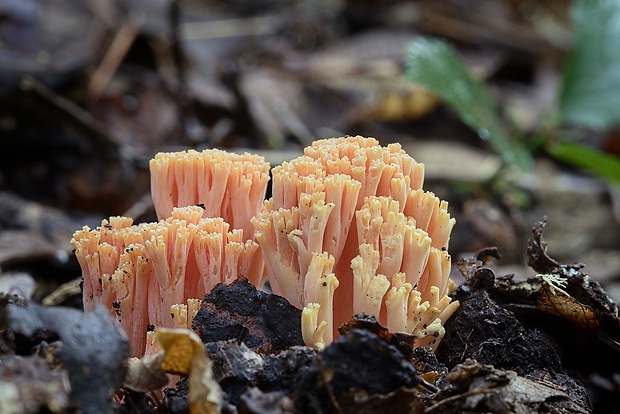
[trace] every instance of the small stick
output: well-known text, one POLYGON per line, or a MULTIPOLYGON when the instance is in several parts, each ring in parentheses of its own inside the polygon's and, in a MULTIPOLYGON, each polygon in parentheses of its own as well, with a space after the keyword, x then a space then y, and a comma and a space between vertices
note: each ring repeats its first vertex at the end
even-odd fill
POLYGON ((114 38, 110 46, 106 52, 100 64, 93 74, 88 86, 88 99, 91 101, 97 101, 101 96, 107 86, 138 35, 141 24, 137 19, 130 16, 124 23, 114 38))
POLYGON ((335 409, 339 413, 343 413, 343 412, 333 393, 333 391, 327 380, 325 376, 325 372, 323 366, 321 355, 319 354, 317 357, 317 361, 319 368, 319 374, 321 381, 325 387, 331 402, 335 409))
POLYGON ((104 126, 89 113, 85 110, 67 99, 55 93, 37 80, 30 76, 25 76, 21 81, 20 86, 23 91, 34 94, 43 100, 43 102, 61 114, 66 116, 81 130, 89 137, 91 137, 94 144, 103 149, 113 149, 118 154, 118 145, 112 140, 104 126))
POLYGON ((467 398, 474 395, 491 393, 498 391, 494 389, 482 388, 484 389, 479 389, 466 392, 456 395, 445 398, 436 403, 425 410, 424 413, 427 414, 431 413, 435 411, 444 404, 448 404, 452 402, 467 398))

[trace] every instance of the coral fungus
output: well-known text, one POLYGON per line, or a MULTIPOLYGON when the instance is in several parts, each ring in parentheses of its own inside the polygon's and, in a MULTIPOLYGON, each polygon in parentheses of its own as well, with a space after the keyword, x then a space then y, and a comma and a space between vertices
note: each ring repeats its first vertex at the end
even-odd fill
POLYGON ((265 203, 265 209, 252 221, 257 231, 256 238, 264 253, 267 270, 274 291, 284 296, 296 306, 304 308, 302 319, 305 342, 319 348, 331 342, 339 326, 355 314, 364 312, 375 316, 392 330, 413 333, 420 338, 420 344, 430 344, 443 335, 442 324, 459 305, 448 297, 450 262, 447 248, 454 221, 447 211, 447 203, 438 199, 434 194, 422 191, 423 167, 401 149, 399 143, 382 147, 376 139, 357 136, 315 141, 312 146, 305 149, 305 155, 273 169, 273 197, 265 203))
POLYGON ((230 283, 241 275, 259 287, 268 276, 274 292, 285 297, 295 306, 302 309, 302 333, 306 344, 321 348, 333 340, 339 326, 359 312, 373 315, 390 330, 416 334, 420 345, 435 343, 443 334, 443 324, 459 305, 448 297, 450 259, 447 248, 454 221, 447 212, 447 203, 422 189, 424 168, 394 143, 383 148, 376 139, 357 136, 320 140, 305 149, 305 155, 273 168, 273 196, 264 202, 270 166, 261 157, 248 154, 238 155, 219 150, 189 151, 157 154, 150 162, 153 200, 160 222, 133 225, 130 218, 112 217, 95 230, 85 228, 76 232, 72 241, 83 273, 83 294, 85 310, 92 309, 94 300, 101 301, 117 318, 130 337, 133 355, 141 355, 153 340, 147 340, 148 326, 172 327, 189 326, 198 306, 198 301, 219 282, 230 283))
POLYGON ((200 152, 192 150, 178 152, 158 153, 149 163, 151 178, 151 192, 158 219, 169 218, 173 208, 201 204, 204 208, 204 217, 220 217, 234 229, 243 229, 246 240, 252 238, 254 231, 249 220, 260 211, 265 195, 269 178, 269 164, 260 156, 248 153, 237 154, 215 149, 207 149, 200 152))
POLYGON ((129 336, 133 355, 144 354, 147 326, 152 325, 166 327, 187 326, 197 305, 192 302, 192 298, 201 298, 218 283, 232 281, 243 275, 256 285, 262 280, 262 260, 254 260, 258 254, 258 245, 253 240, 244 240, 242 229, 229 230, 229 225, 221 218, 202 218, 203 208, 196 206, 173 208, 170 218, 157 222, 133 225, 131 219, 116 216, 103 221, 101 226, 93 230, 86 227, 76 232, 72 242, 83 273, 83 299, 85 310, 93 309, 95 299, 102 302, 116 317, 129 336))
POLYGON ((160 221, 133 226, 131 218, 115 217, 103 221, 101 227, 91 230, 86 227, 75 233, 72 241, 83 272, 83 301, 86 310, 92 309, 94 300, 99 300, 114 313, 129 336, 134 355, 144 354, 148 326, 172 327, 189 327, 198 305, 195 298, 201 298, 219 282, 229 283, 241 275, 258 287, 264 283, 264 266, 258 245, 253 239, 254 231, 249 219, 260 211, 269 179, 269 165, 262 157, 245 153, 240 155, 214 149, 208 149, 200 152, 193 150, 158 154, 150 161, 151 191, 155 208, 160 221))

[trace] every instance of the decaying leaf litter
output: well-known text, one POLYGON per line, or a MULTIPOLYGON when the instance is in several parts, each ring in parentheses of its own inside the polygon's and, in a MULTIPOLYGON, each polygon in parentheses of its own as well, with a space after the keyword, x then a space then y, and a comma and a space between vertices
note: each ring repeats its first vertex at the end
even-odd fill
MULTIPOLYGON (((104 56, 79 55, 72 61, 78 71, 50 71, 44 60, 33 60, 27 74, 54 73, 54 77, 23 80, 20 72, 12 85, 21 85, 22 92, 8 87, 2 101, 11 102, 2 132, 11 139, 3 140, 2 175, 3 203, 2 232, 3 247, 2 275, 19 280, 17 291, 24 290, 53 305, 75 296, 75 282, 64 295, 48 297, 59 283, 69 282, 80 276, 67 244, 72 232, 83 225, 96 226, 102 217, 120 213, 144 221, 153 221, 149 207, 146 162, 156 151, 210 146, 284 148, 263 153, 285 160, 295 157, 310 138, 336 136, 332 131, 369 134, 387 143, 399 141, 418 160, 419 147, 432 157, 441 148, 439 161, 426 161, 429 187, 449 201, 463 235, 453 234, 450 250, 455 258, 488 246, 497 246, 504 257, 496 274, 517 273, 517 278, 541 273, 555 276, 536 282, 550 301, 523 300, 529 289, 517 284, 508 291, 520 299, 504 302, 501 294, 491 297, 526 320, 537 319, 537 307, 576 301, 596 309, 582 294, 567 288, 550 269, 525 272, 522 267, 504 270, 503 265, 520 262, 531 225, 544 214, 550 216, 546 234, 550 249, 563 260, 587 262, 586 270, 613 294, 618 232, 609 230, 615 223, 605 184, 558 169, 544 159, 537 162, 536 173, 507 181, 493 154, 480 148, 479 141, 432 97, 418 94, 395 81, 409 37, 406 31, 412 21, 406 5, 396 1, 393 6, 363 11, 358 4, 346 4, 307 14, 294 3, 266 17, 260 15, 274 5, 258 10, 219 6, 215 15, 209 6, 188 4, 181 8, 184 23, 182 49, 167 53, 162 47, 174 36, 174 9, 147 7, 149 17, 135 19, 120 15, 113 5, 99 5, 93 21, 107 29, 107 61, 113 60, 112 45, 131 46, 108 74, 110 81, 105 87, 89 85, 89 101, 75 98, 86 94, 76 74, 92 66, 104 72, 104 56), (216 22, 237 17, 244 28, 218 41, 216 22), (465 159, 455 150, 456 161, 444 160, 456 144, 482 155, 483 162, 465 159), (444 179, 456 176, 463 180, 456 192, 444 179), (191 62, 181 74, 174 62, 191 62), (199 25, 206 14, 216 23, 199 25), (15 248, 15 242, 23 240, 23 248, 15 248), (429 137, 443 137, 447 144, 429 137), (336 28, 344 21, 348 29, 336 28)), ((535 107, 519 105, 520 100, 543 90, 565 50, 561 30, 539 42, 536 30, 520 31, 529 35, 514 37, 517 28, 540 25, 531 15, 508 8, 497 14, 464 12, 445 6, 419 6, 424 16, 417 27, 423 33, 440 34, 463 44, 462 52, 473 71, 494 85, 507 111, 520 111, 530 128, 537 123, 535 107), (498 32, 492 18, 511 21, 518 26, 498 32), (482 30, 470 32, 458 30, 473 20, 482 30)), ((492 369, 513 369, 499 365, 492 368, 467 368, 452 376, 455 384, 460 377, 463 385, 442 403, 425 405, 432 412, 450 408, 449 403, 502 409, 464 385, 470 378, 462 372, 485 372, 497 382, 507 383, 512 374, 495 373, 492 369)), ((592 394, 609 405, 616 386, 606 370, 586 369, 592 394)), ((368 410, 390 401, 396 408, 414 404, 411 389, 366 398, 368 410)), ((276 396, 260 398, 267 388, 247 392, 245 405, 259 412, 265 400, 288 409, 294 406, 276 396)), ((595 346, 592 356, 609 356, 609 326, 586 342, 595 346)), ((12 30, 36 27, 37 21, 19 20, 21 11, 8 8, 12 30)), ((576 365, 592 366, 577 346, 562 353, 576 365)), ((42 17, 55 17, 64 6, 74 13, 85 12, 68 1, 41 13, 42 17)), ((550 4, 535 11, 562 23, 563 12, 550 4)), ((144 396, 128 390, 126 399, 146 409, 144 396)), ((610 146, 613 135, 591 136, 592 141, 610 146)), ((58 345, 57 333, 33 343, 47 342, 58 345)), ((536 399, 563 399, 549 390, 536 399)), ((577 305, 591 327, 592 312, 577 305)), ((331 401, 350 401, 351 395, 329 397, 331 401)), ((69 408, 76 400, 72 398, 58 405, 69 408)), ((500 400, 518 402, 506 392, 500 400)), ((483 387, 493 388, 488 379, 483 387)))

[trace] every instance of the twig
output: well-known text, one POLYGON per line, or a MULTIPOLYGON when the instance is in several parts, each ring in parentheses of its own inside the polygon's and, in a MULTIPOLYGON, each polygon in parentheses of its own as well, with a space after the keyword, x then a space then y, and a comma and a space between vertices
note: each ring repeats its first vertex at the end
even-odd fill
POLYGON ((275 33, 279 30, 280 19, 276 16, 263 16, 258 17, 231 19, 225 19, 205 22, 185 23, 181 27, 184 40, 203 39, 210 39, 228 37, 253 36, 267 35, 275 33))
POLYGON ((315 139, 314 135, 310 131, 297 114, 296 112, 292 110, 290 105, 283 99, 274 94, 272 101, 272 109, 278 114, 280 122, 283 122, 287 129, 295 135, 303 146, 310 146, 315 139))
POLYGON ((494 392, 498 391, 494 389, 484 388, 470 391, 442 399, 442 400, 427 408, 423 413, 427 414, 431 413, 435 411, 444 404, 448 404, 474 395, 485 394, 494 392))
POLYGON ((88 98, 92 101, 97 101, 101 96, 107 86, 138 35, 141 24, 138 19, 130 16, 117 33, 105 54, 100 64, 91 77, 88 87, 88 98))
POLYGON ((73 296, 77 296, 81 294, 81 285, 82 277, 77 278, 72 280, 61 285, 55 290, 42 299, 42 304, 46 306, 59 305, 67 299, 73 296))
POLYGON ((171 58, 176 74, 178 85, 175 100, 179 109, 178 125, 182 135, 186 140, 188 137, 188 131, 186 126, 186 122, 190 117, 190 113, 191 109, 187 97, 187 79, 183 55, 181 32, 180 28, 181 10, 180 0, 171 0, 168 14, 171 37, 171 58))
POLYGON ((114 155, 118 157, 118 146, 110 137, 104 126, 83 109, 67 99, 55 93, 44 85, 32 77, 26 76, 21 81, 20 86, 23 91, 33 94, 42 99, 42 101, 54 110, 66 117, 75 124, 75 126, 84 132, 86 136, 92 138, 93 143, 101 149, 110 149, 114 150, 114 155))
POLYGON ((520 25, 501 18, 481 14, 464 10, 459 11, 459 16, 453 16, 444 6, 433 6, 424 8, 419 24, 432 33, 471 43, 478 44, 482 41, 492 42, 512 49, 516 51, 537 54, 554 52, 554 49, 549 47, 548 42, 527 30, 520 25))
POLYGON ((180 0, 172 0, 170 5, 169 14, 169 20, 171 36, 171 48, 172 58, 175 68, 180 88, 183 92, 186 87, 186 82, 187 80, 183 58, 182 42, 180 26, 180 19, 181 11, 180 0))
POLYGON ((319 368, 319 374, 321 381, 326 389, 331 402, 338 413, 343 413, 343 412, 334 395, 333 391, 329 385, 327 380, 325 377, 325 372, 323 368, 322 359, 320 353, 317 357, 317 361, 319 368))
MULTIPOLYGON (((462 362, 467 351, 468 347, 468 341, 474 330, 472 329, 468 334, 464 341, 462 340, 461 340, 464 344, 465 345, 462 353, 459 360, 462 362)), ((459 332, 459 336, 460 338, 460 334, 459 332)))

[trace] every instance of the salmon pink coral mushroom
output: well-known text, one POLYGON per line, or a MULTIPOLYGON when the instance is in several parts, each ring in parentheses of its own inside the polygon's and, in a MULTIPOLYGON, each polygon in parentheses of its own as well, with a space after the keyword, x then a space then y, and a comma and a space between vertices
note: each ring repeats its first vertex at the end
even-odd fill
POLYGON ((258 269, 253 265, 258 254, 258 243, 244 239, 242 230, 229 231, 229 226, 220 218, 203 218, 203 208, 196 206, 173 208, 169 217, 156 223, 132 225, 129 218, 115 217, 103 221, 101 227, 91 230, 86 227, 76 232, 72 240, 75 252, 82 269, 84 282, 83 297, 85 310, 92 309, 96 300, 101 302, 110 309, 129 336, 133 355, 143 355, 148 325, 176 328, 179 324, 187 326, 187 321, 179 320, 187 317, 188 310, 178 306, 190 302, 189 315, 190 319, 196 304, 191 299, 201 298, 218 283, 231 281, 242 275, 255 282, 262 278, 262 266, 258 269))
POLYGON ((130 337, 134 355, 143 355, 147 326, 154 325, 161 327, 186 327, 191 321, 196 298, 201 298, 219 282, 229 283, 241 275, 257 286, 264 284, 264 267, 261 253, 253 236, 254 230, 249 220, 261 210, 269 177, 269 165, 262 157, 245 153, 240 155, 214 149, 199 152, 194 150, 157 154, 150 162, 153 202, 160 221, 133 226, 131 218, 113 217, 102 222, 102 226, 94 230, 85 228, 75 233, 72 242, 82 269, 84 282, 83 295, 85 311, 92 309, 95 300, 101 301, 114 313, 130 337))
POLYGON ((127 217, 113 217, 94 230, 86 228, 76 232, 72 241, 84 275, 84 305, 86 310, 92 308, 94 300, 102 301, 113 312, 132 339, 132 351, 138 356, 155 345, 147 326, 188 327, 198 306, 197 297, 201 297, 219 282, 229 282, 241 275, 259 287, 264 280, 263 254, 272 289, 302 309, 303 337, 307 344, 320 348, 332 342, 339 326, 356 313, 364 312, 375 316, 391 330, 414 333, 420 340, 419 345, 432 344, 444 334, 442 325, 459 305, 448 297, 450 257, 446 251, 454 222, 447 210, 447 203, 422 190, 423 166, 405 153, 397 143, 382 147, 377 140, 358 136, 320 140, 305 149, 305 155, 273 169, 273 197, 263 203, 270 166, 260 157, 248 154, 239 155, 213 150, 158 154, 150 163, 154 203, 160 222, 135 225, 127 217))
POLYGON ((254 231, 249 220, 259 213, 264 200, 269 178, 269 164, 261 156, 247 153, 237 154, 217 149, 207 149, 200 152, 194 150, 166 153, 158 153, 149 163, 151 175, 151 192, 158 219, 168 218, 174 208, 201 204, 204 208, 203 217, 221 217, 234 229, 243 229, 246 239, 251 238, 254 231))
POLYGON ((431 193, 422 191, 423 167, 401 149, 399 143, 382 147, 376 139, 357 136, 315 141, 312 146, 305 149, 305 155, 273 169, 273 197, 264 203, 264 209, 252 222, 256 230, 256 238, 264 253, 268 275, 275 292, 283 295, 293 304, 304 309, 302 316, 303 337, 307 344, 321 348, 330 342, 337 333, 337 327, 347 321, 356 313, 364 312, 375 316, 390 329, 413 333, 420 338, 420 344, 430 344, 443 335, 442 325, 459 305, 448 297, 450 257, 446 251, 454 221, 447 211, 447 204, 431 193))

